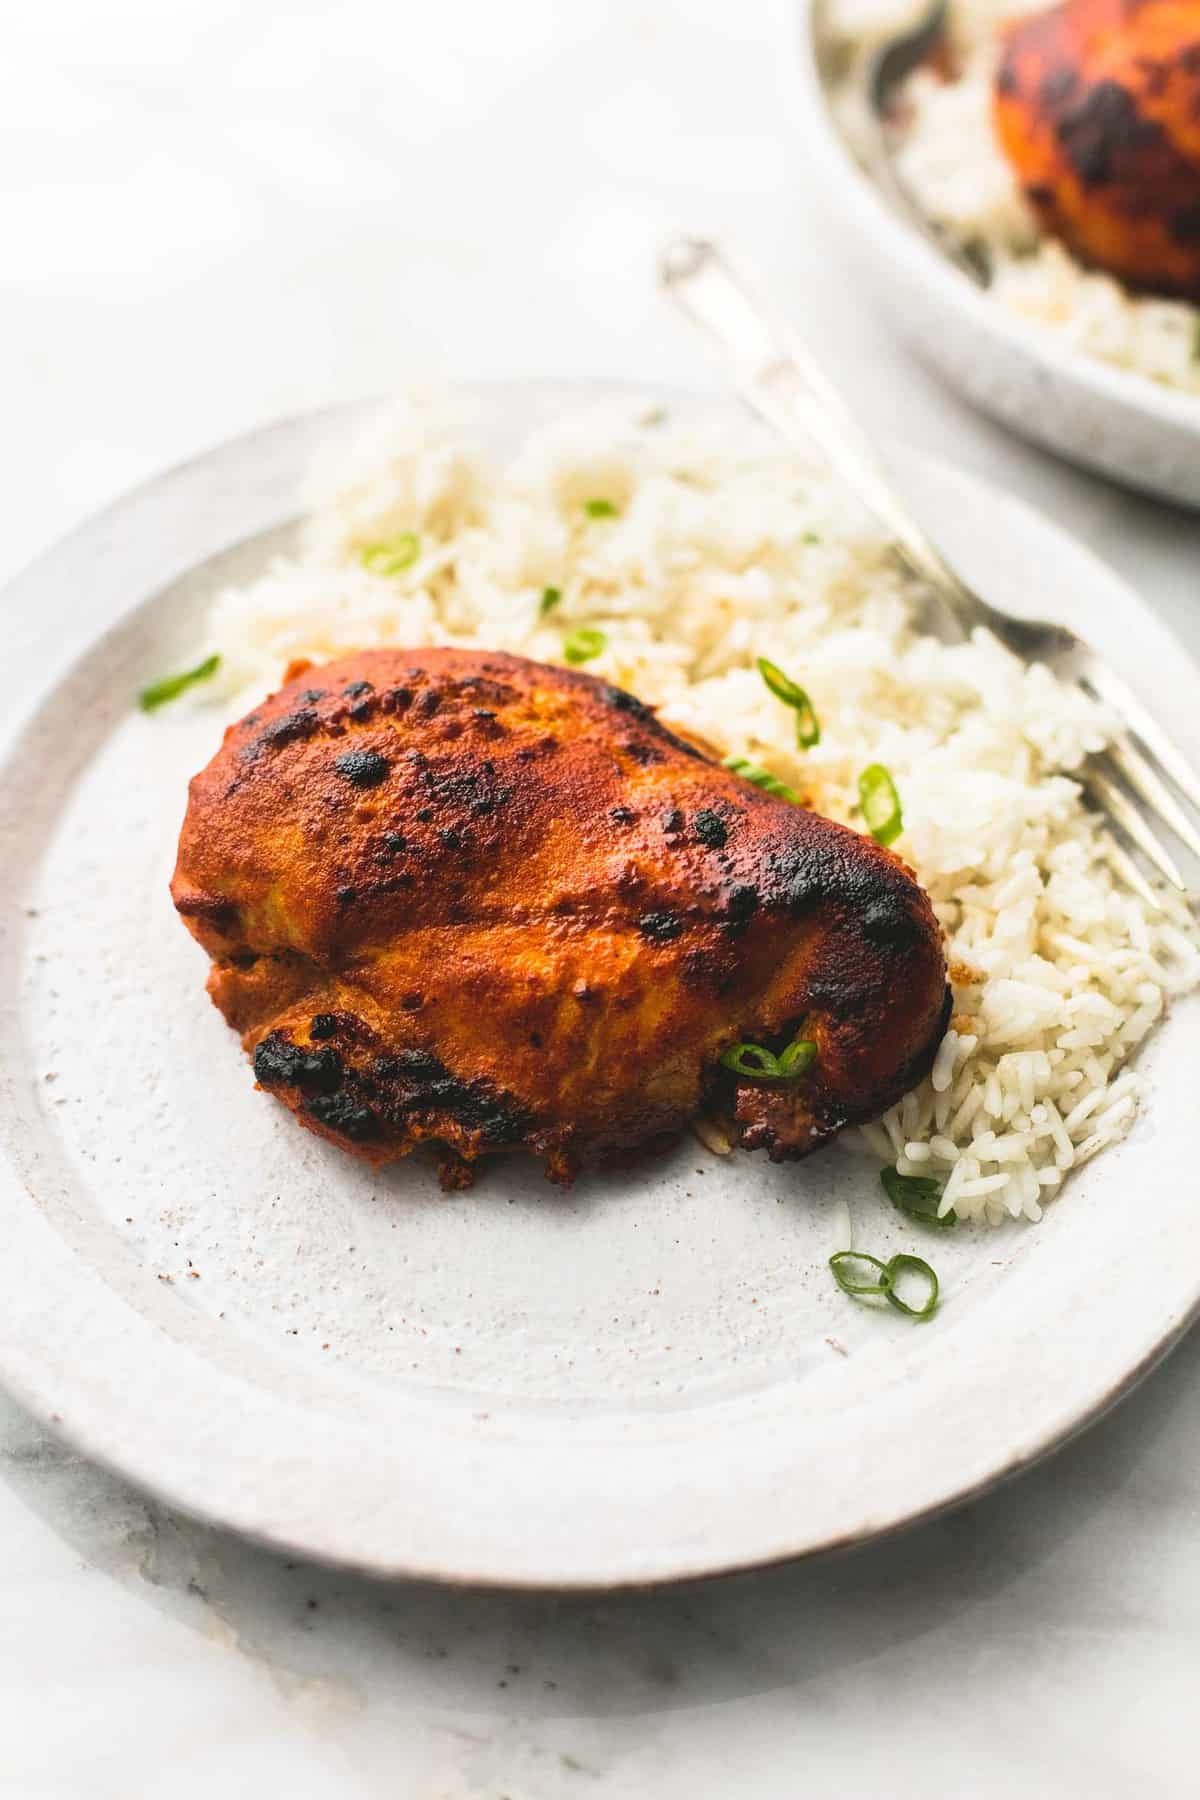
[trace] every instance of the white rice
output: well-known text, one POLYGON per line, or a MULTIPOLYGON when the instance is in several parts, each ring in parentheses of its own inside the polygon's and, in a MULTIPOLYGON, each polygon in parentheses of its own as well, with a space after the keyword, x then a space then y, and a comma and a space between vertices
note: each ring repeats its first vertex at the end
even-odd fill
POLYGON ((606 648, 586 667, 635 691, 672 723, 768 768, 831 816, 856 825, 857 774, 873 761, 890 768, 903 801, 904 831, 894 848, 917 869, 944 928, 956 999, 952 1025, 927 1082, 854 1139, 903 1171, 944 1180, 943 1205, 972 1220, 1037 1219, 1069 1170, 1129 1130, 1141 1089, 1127 1062, 1175 994, 1200 980, 1200 955, 1187 911, 1170 895, 1156 913, 1116 881, 1071 771, 1105 739, 1105 717, 1042 667, 1026 668, 986 635, 952 647, 914 630, 911 588, 879 535, 828 479, 794 456, 606 411, 567 421, 525 443, 506 465, 493 462, 435 411, 411 400, 371 442, 330 461, 299 553, 215 601, 210 627, 229 694, 276 684, 287 661, 379 645, 460 644, 499 648, 561 662, 565 635, 585 625, 605 633, 606 648), (766 654, 808 689, 822 726, 819 746, 797 750, 793 715, 767 691, 754 664, 766 654), (419 536, 417 560, 391 579, 367 571, 362 550, 403 531, 419 536), (583 503, 608 499, 618 516, 589 519, 583 503), (539 602, 549 586, 563 597, 545 617, 539 602))
MULTIPOLYGON (((951 0, 949 34, 957 74, 948 82, 926 69, 915 72, 900 90, 903 122, 896 150, 897 169, 925 213, 959 243, 984 252, 990 268, 990 290, 1012 313, 1050 329, 1073 348, 1185 392, 1200 394, 1200 309, 1184 302, 1132 295, 1113 277, 1086 268, 1060 244, 1042 233, 995 138, 991 121, 991 97, 1000 23, 1040 7, 1007 0, 951 0)), ((833 13, 845 38, 861 44, 908 25, 916 8, 889 0, 837 0, 833 13)))

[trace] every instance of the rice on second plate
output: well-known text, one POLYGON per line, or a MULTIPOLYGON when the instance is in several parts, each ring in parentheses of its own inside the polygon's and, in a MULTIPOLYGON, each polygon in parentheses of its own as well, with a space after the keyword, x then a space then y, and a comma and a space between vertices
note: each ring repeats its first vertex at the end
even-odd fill
POLYGON ((505 649, 551 663, 571 660, 634 691, 670 722, 764 768, 822 811, 859 829, 857 777, 872 762, 889 768, 901 797, 905 830, 894 846, 926 885, 945 933, 956 1009, 930 1079, 853 1139, 902 1171, 944 1180, 943 1208, 979 1220, 1036 1219, 1071 1169, 1126 1132, 1139 1105, 1140 1077, 1126 1065, 1173 995, 1200 980, 1200 959, 1186 909, 1171 896, 1156 913, 1116 881, 1071 771, 1105 738, 1103 714, 1040 667, 1026 668, 987 635, 949 646, 915 629, 912 589, 878 534, 829 480, 796 457, 605 409, 546 430, 499 465, 435 410, 412 401, 364 445, 329 457, 299 553, 215 601, 210 628, 230 692, 277 684, 287 661, 380 645, 461 644, 505 649), (755 664, 767 656, 807 689, 822 726, 819 745, 797 748, 794 714, 768 691, 755 664))
MULTIPOLYGON (((991 118, 992 85, 998 56, 997 32, 1004 21, 1041 9, 1009 0, 949 0, 948 33, 956 71, 951 81, 923 68, 902 84, 904 122, 895 152, 897 169, 922 209, 958 243, 984 253, 990 268, 989 291, 1013 313, 1051 329, 1070 346, 1184 392, 1200 394, 1200 309, 1185 302, 1132 294, 1110 275, 1088 269, 1058 243, 1042 233, 994 136, 991 118)), ((916 9, 895 0, 834 0, 832 15, 844 39, 863 45, 910 25, 916 9)))

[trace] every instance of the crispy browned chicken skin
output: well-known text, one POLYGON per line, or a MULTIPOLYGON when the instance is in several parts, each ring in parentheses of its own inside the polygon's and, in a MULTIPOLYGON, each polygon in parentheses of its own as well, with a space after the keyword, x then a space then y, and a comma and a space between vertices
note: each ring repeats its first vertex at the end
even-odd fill
POLYGON ((735 1119, 740 1143, 780 1158, 804 1155, 846 1123, 877 1115, 926 1073, 945 1025, 947 989, 940 935, 926 897, 902 862, 866 838, 752 787, 670 733, 633 696, 589 676, 499 653, 426 649, 364 652, 303 672, 237 726, 192 787, 171 891, 180 914, 213 959, 208 991, 253 1056, 256 1078, 319 1135, 376 1164, 404 1155, 424 1139, 443 1146, 443 1181, 462 1184, 481 1153, 525 1149, 542 1158, 550 1178, 567 1182, 583 1166, 669 1141, 706 1101, 735 1119), (743 1038, 780 1050, 800 1033, 818 1043, 817 1063, 797 1082, 756 1084, 721 1069, 720 1053, 743 1038))
POLYGON ((1064 4, 1019 20, 1007 30, 995 84, 994 119, 1000 142, 1043 226, 1084 259, 1136 287, 1200 300, 1200 0, 1069 0, 1064 4))

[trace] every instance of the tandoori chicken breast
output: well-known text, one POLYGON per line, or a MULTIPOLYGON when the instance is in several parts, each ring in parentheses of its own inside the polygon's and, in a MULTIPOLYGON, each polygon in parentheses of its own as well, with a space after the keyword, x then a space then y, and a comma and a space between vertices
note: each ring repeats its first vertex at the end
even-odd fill
POLYGON ((926 896, 901 860, 869 839, 752 786, 670 732, 634 696, 588 675, 501 654, 447 648, 365 652, 294 673, 280 692, 226 733, 221 750, 192 782, 171 893, 182 918, 212 958, 209 993, 252 1055, 256 1080, 323 1138, 378 1164, 432 1139, 442 1155, 444 1184, 466 1184, 474 1160, 490 1152, 531 1151, 554 1180, 568 1181, 583 1167, 669 1142, 704 1105, 719 1109, 741 1144, 780 1159, 804 1155, 849 1122, 873 1118, 927 1073, 945 1026, 949 1001, 940 933, 926 896))
POLYGON ((1000 143, 1042 225, 1086 261, 1141 289, 1200 300, 1200 0, 1067 0, 1065 4, 1021 18, 1007 28, 995 82, 994 119, 1000 143))

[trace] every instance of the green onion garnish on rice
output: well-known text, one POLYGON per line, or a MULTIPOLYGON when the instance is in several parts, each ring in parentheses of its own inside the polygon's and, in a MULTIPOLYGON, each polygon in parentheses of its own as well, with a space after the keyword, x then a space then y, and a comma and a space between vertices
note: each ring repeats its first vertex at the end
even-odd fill
POLYGON ((407 530, 388 540, 365 546, 361 553, 362 564, 368 571, 386 578, 395 576, 412 566, 420 556, 420 540, 417 534, 407 530))
POLYGON ((797 744, 802 748, 810 748, 819 743, 821 734, 819 722, 807 693, 775 664, 760 656, 756 662, 763 680, 772 694, 795 712, 797 744))
POLYGON ((898 1210, 920 1223, 940 1229, 952 1228, 959 1222, 953 1207, 942 1217, 938 1211, 942 1190, 941 1184, 932 1177, 901 1175, 894 1165, 880 1170, 881 1183, 889 1199, 898 1210))
POLYGON ((215 674, 220 666, 220 655, 213 653, 189 670, 164 677, 142 689, 138 696, 138 704, 143 711, 152 712, 162 705, 171 701, 193 686, 206 680, 215 674))
POLYGON ((607 645, 607 635, 597 628, 581 627, 570 633, 563 641, 563 656, 567 663, 576 666, 591 660, 602 653, 607 645))
POLYGON ((608 499, 599 497, 586 500, 583 509, 587 516, 592 519, 613 518, 618 516, 618 508, 608 499))
POLYGON ((882 764, 872 764, 857 778, 862 813, 870 833, 878 844, 887 847, 899 836, 903 828, 902 809, 897 789, 889 771, 882 764))
POLYGON ((797 1080, 815 1061, 817 1054, 817 1044, 811 1040, 797 1038, 776 1056, 765 1047, 753 1042, 743 1041, 732 1046, 721 1055, 720 1062, 727 1069, 747 1079, 758 1081, 797 1080))
POLYGON ((730 756, 723 759, 723 766, 762 790, 796 805, 802 804, 799 794, 764 768, 744 758, 730 756))
POLYGON ((539 617, 544 617, 560 603, 562 598, 562 592, 558 587, 548 586, 543 589, 539 605, 539 617))
POLYGON ((898 1253, 887 1262, 865 1252, 847 1250, 836 1253, 828 1259, 835 1280, 842 1291, 857 1299, 882 1298, 896 1310, 916 1321, 928 1320, 938 1308, 939 1285, 936 1273, 925 1259, 905 1253, 898 1253), (925 1283, 925 1299, 920 1307, 912 1305, 896 1292, 897 1284, 903 1276, 916 1276, 925 1283))

